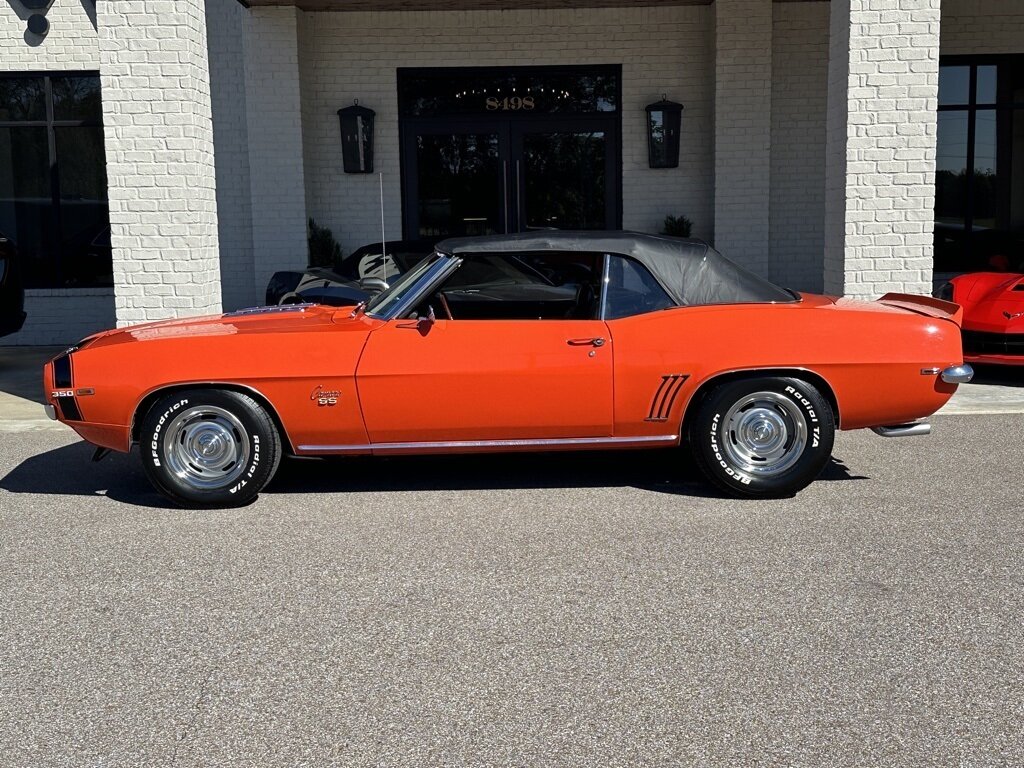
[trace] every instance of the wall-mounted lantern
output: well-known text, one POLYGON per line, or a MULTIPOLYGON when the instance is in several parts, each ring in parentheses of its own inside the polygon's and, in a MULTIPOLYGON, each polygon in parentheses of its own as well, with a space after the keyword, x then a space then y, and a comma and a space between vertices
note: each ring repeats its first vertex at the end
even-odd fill
POLYGON ((27 28, 30 33, 39 37, 45 37, 49 31, 50 25, 46 15, 55 0, 21 0, 24 7, 33 12, 27 19, 27 28))
POLYGON ((358 105, 358 100, 354 100, 353 105, 339 110, 343 156, 344 173, 371 173, 373 169, 373 134, 375 111, 358 105))
POLYGON ((668 100, 664 94, 662 100, 648 105, 646 109, 648 121, 649 162, 650 168, 677 168, 679 163, 679 153, 682 105, 668 100))

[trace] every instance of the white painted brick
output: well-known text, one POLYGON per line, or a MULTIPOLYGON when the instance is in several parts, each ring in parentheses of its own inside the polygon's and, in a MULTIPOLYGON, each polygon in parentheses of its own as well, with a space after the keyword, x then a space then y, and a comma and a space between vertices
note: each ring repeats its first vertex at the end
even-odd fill
POLYGON ((27 19, 30 14, 18 0, 4 2, 0 8, 0 72, 11 71, 100 70, 99 42, 95 12, 90 5, 78 0, 55 0, 46 15, 50 25, 50 32, 42 39, 27 32, 27 19))
POLYGON ((121 0, 98 4, 101 73, 116 297, 117 320, 120 326, 143 318, 147 320, 220 311, 221 302, 216 185, 204 0, 121 0), (137 271, 126 267, 144 259, 158 259, 165 264, 181 265, 192 280, 175 286, 173 302, 167 295, 150 292, 137 271), (148 156, 139 152, 158 151, 162 162, 147 162, 148 156), (139 202, 156 199, 162 201, 158 207, 139 202), (142 51, 145 64, 135 57, 142 51))
POLYGON ((888 290, 930 293, 931 235, 922 228, 902 227, 901 223, 922 221, 911 213, 932 214, 934 207, 934 150, 912 173, 896 154, 927 135, 929 148, 934 146, 937 94, 939 42, 939 0, 833 0, 831 4, 826 141, 825 231, 825 289, 832 293, 874 297, 888 290), (890 59, 868 59, 859 54, 863 49, 894 48, 901 66, 889 65, 890 59), (903 216, 878 218, 879 208, 864 202, 887 197, 903 216), (899 253, 905 268, 885 271, 877 268, 878 261, 887 261, 899 253), (892 34, 892 24, 873 23, 875 12, 885 12, 888 19, 895 20, 899 34, 892 34))
MULTIPOLYGON (((356 99, 376 111, 375 170, 384 172, 387 237, 398 238, 401 233, 401 212, 396 67, 557 65, 562 64, 622 64, 623 225, 629 229, 658 232, 666 214, 684 214, 694 221, 694 235, 709 238, 713 235, 713 102, 714 92, 713 7, 707 6, 494 11, 306 13, 300 15, 301 111, 308 213, 333 231, 347 253, 380 237, 378 178, 343 174, 337 110, 356 99), (679 169, 648 169, 644 106, 664 95, 684 104, 679 169)), ((276 254, 278 268, 295 267, 299 257, 290 251, 276 254)))
POLYGON ((827 94, 829 4, 825 2, 779 3, 773 5, 771 123, 770 260, 764 274, 779 283, 798 290, 819 291, 823 289, 825 126, 827 94))
POLYGON ((15 334, 0 338, 0 346, 35 345, 70 345, 89 335, 112 327, 115 322, 114 289, 55 289, 51 290, 27 290, 25 300, 26 322, 22 330, 15 334))

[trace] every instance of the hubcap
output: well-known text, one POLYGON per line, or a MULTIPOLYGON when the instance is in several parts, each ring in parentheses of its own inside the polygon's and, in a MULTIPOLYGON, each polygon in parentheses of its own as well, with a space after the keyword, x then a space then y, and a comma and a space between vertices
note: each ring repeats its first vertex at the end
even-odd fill
POLYGON ((785 397, 773 392, 758 392, 743 398, 729 409, 723 421, 722 450, 731 466, 748 474, 760 477, 775 476, 791 468, 801 456, 807 441, 807 423, 805 415, 798 405, 785 397))
POLYGON ((244 427, 232 413, 214 406, 191 408, 176 416, 167 426, 163 439, 164 457, 169 470, 182 481, 195 489, 206 490, 226 487, 234 483, 244 471, 249 459, 249 446, 244 427))

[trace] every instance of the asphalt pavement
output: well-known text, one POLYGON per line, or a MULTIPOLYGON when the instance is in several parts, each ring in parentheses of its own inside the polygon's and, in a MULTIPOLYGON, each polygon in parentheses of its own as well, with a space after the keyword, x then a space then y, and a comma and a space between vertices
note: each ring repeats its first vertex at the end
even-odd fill
POLYGON ((90 450, 65 430, 0 433, 0 763, 4 766, 891 766, 1024 765, 1024 415, 937 416, 931 437, 888 441, 865 432, 841 433, 824 477, 792 500, 740 501, 718 498, 677 452, 289 461, 266 493, 245 509, 196 513, 170 508, 149 489, 134 454, 89 464, 90 450))

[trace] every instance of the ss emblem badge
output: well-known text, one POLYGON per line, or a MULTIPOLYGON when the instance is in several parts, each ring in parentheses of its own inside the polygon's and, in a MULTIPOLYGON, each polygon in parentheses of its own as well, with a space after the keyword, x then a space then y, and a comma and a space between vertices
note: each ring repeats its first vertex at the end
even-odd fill
POLYGON ((315 401, 318 407, 332 407, 337 404, 341 397, 341 392, 337 390, 325 390, 322 385, 317 385, 313 390, 310 397, 310 401, 315 401))

